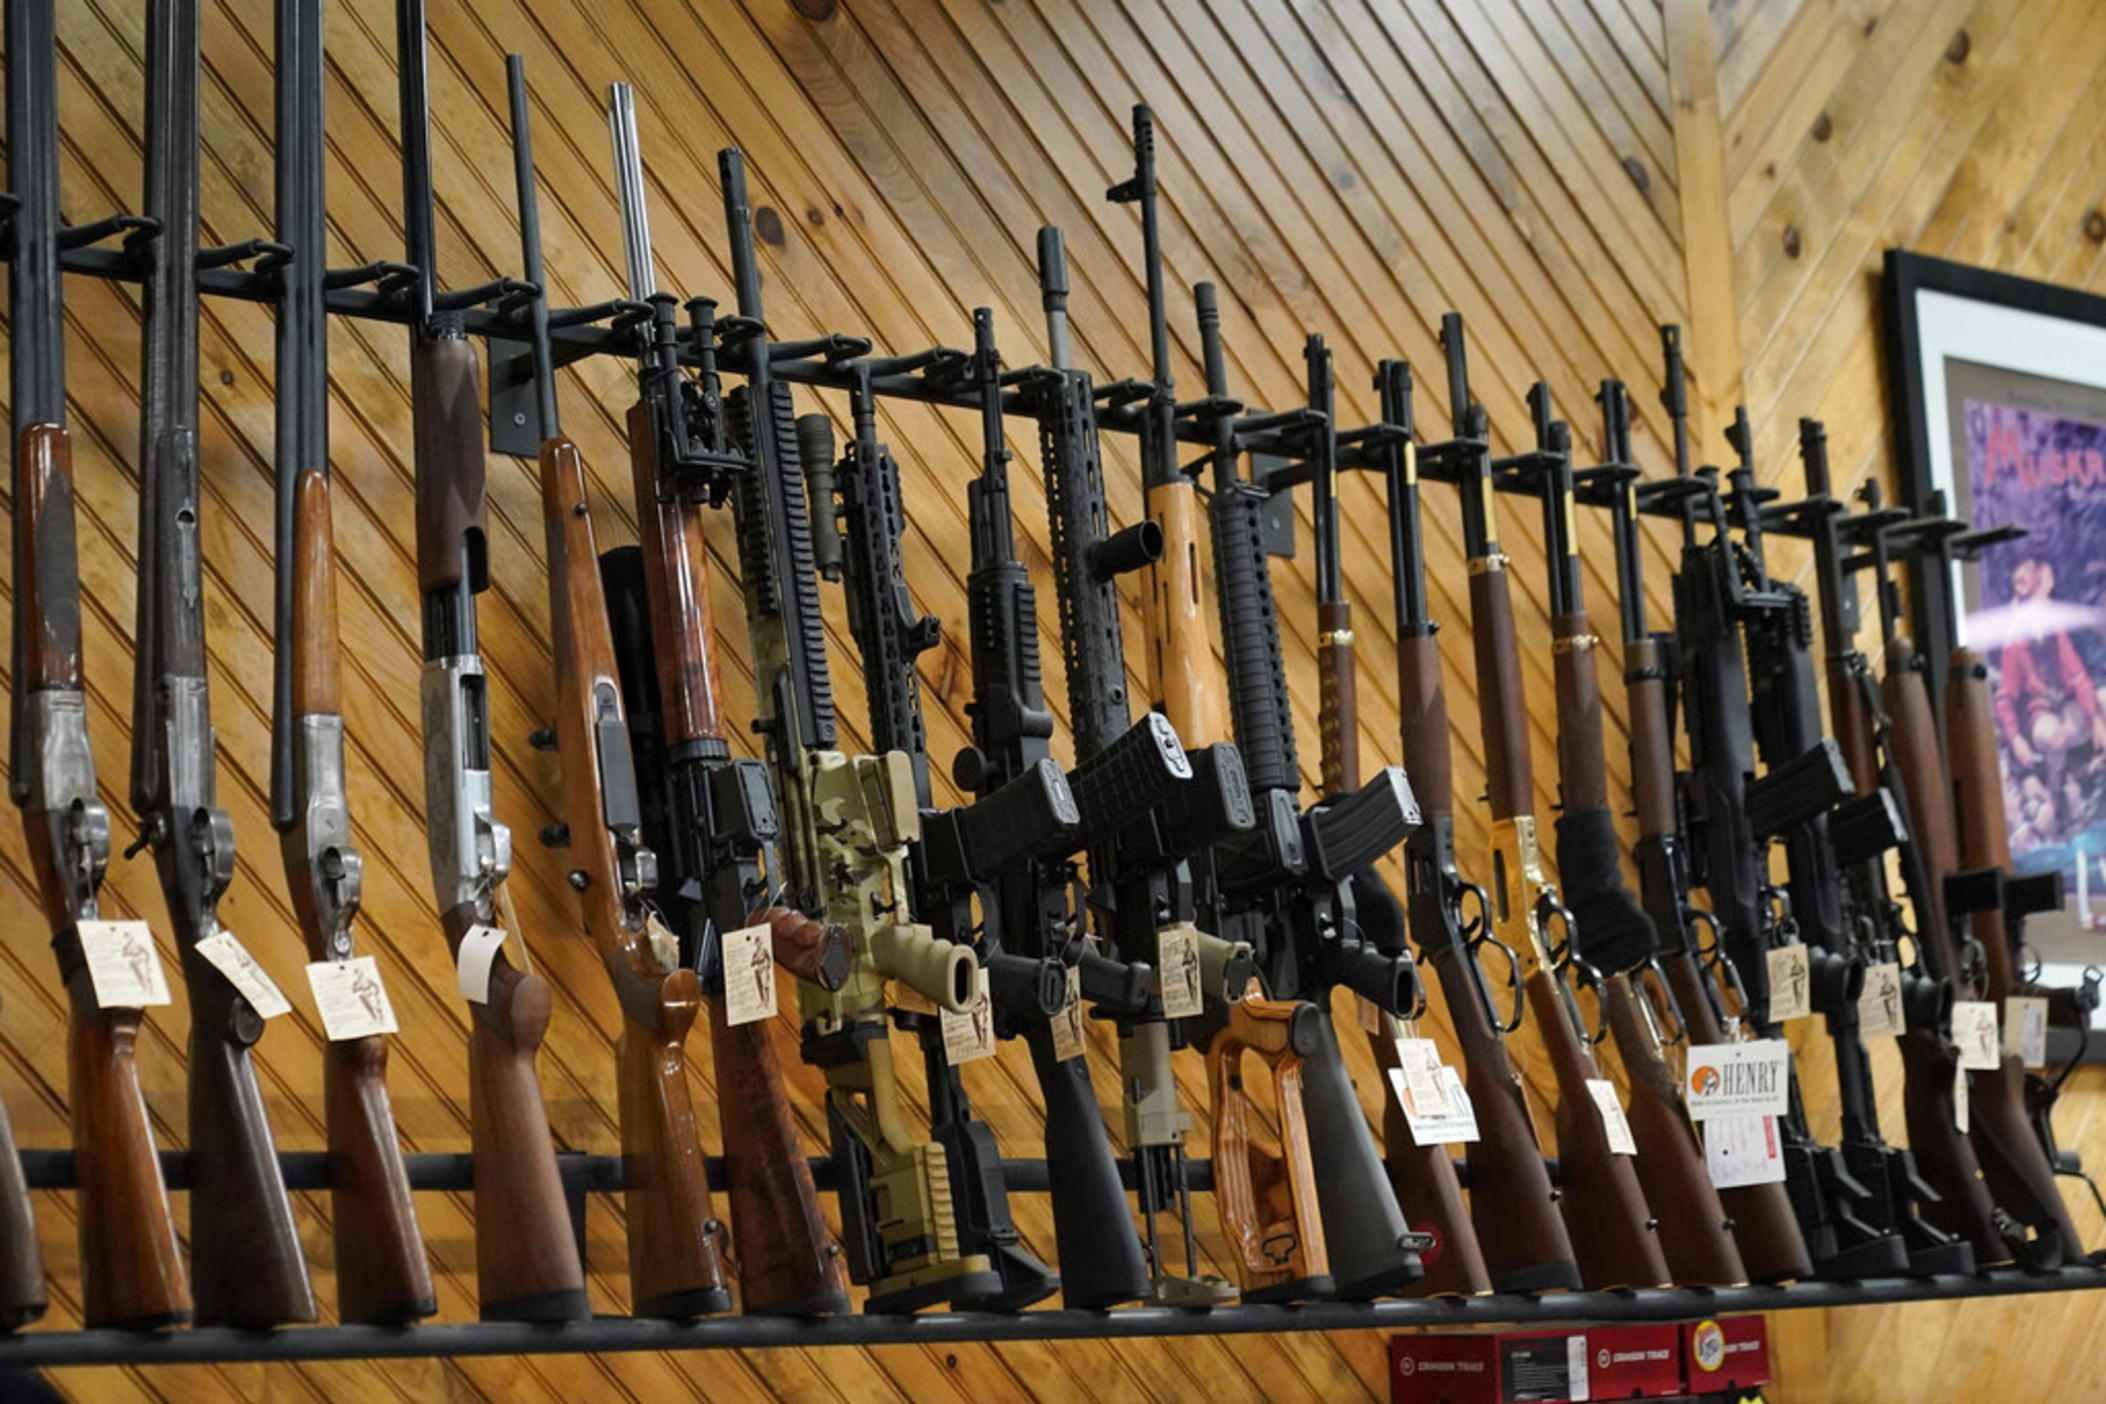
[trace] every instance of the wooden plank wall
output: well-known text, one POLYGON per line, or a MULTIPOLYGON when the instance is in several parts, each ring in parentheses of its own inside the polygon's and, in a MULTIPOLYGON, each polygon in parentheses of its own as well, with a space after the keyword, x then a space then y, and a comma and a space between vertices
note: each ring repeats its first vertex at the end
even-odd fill
MULTIPOLYGON (((865 332, 888 352, 966 340, 970 307, 992 305, 1012 365, 1045 356, 1031 255, 1040 223, 1068 229, 1079 359, 1105 377, 1146 372, 1137 219, 1101 194, 1129 172, 1128 108, 1143 99, 1158 111, 1177 377, 1200 384, 1189 284, 1220 282, 1236 392, 1274 406, 1301 395, 1303 333, 1321 330, 1337 352, 1343 417, 1373 418, 1372 361, 1398 353, 1431 370, 1443 310, 1469 318, 1476 389, 1505 445, 1527 429, 1523 394, 1539 374, 1591 444, 1593 387, 1609 374, 1633 382, 1643 460, 1662 467, 1654 325, 1718 303, 1720 280, 1689 269, 1729 264, 1738 332, 1698 367, 1707 402, 1744 380, 1768 474, 1780 471, 1796 413, 1827 415, 1839 479, 1886 472, 1871 271, 1892 241, 2095 287, 2102 274, 2096 70, 2106 53, 2106 16, 2082 0, 1742 0, 1665 15, 1658 0, 957 0, 430 0, 442 278, 457 287, 518 268, 501 87, 506 49, 528 57, 551 279, 559 302, 594 302, 622 288, 602 100, 610 80, 636 82, 661 282, 723 297, 729 284, 713 152, 745 146, 776 333, 865 332), (1682 159, 1675 112, 1708 100, 1719 136, 1682 159), (1715 92, 1682 91, 1686 42, 1713 43, 1715 92), (1692 198, 1707 250, 1683 250, 1692 198)), ((1387 1393, 1380 1335, 1283 1338, 631 1357, 63 1372, 60 1384, 81 1397, 899 1398, 1338 1398, 1387 1393)), ((331 382, 353 809, 368 867, 363 946, 378 955, 402 1020, 392 1084, 406 1146, 425 1152, 466 1147, 464 1022, 432 916, 421 836, 405 339, 391 328, 338 325, 331 382)), ((284 986, 303 991, 300 953, 266 815, 272 410, 268 312, 214 302, 203 324, 206 581, 223 792, 244 852, 223 913, 284 986)), ((523 743, 550 708, 546 597, 533 465, 492 462, 492 588, 482 614, 499 748, 499 808, 520 841, 513 887, 534 959, 558 993, 541 1075, 564 1145, 611 1152, 613 1004, 556 863, 531 843, 555 799, 555 766, 523 743)), ((136 502, 137 300, 128 290, 76 279, 67 300, 94 745, 123 830, 136 502)), ((907 478, 909 585, 946 634, 922 667, 938 760, 964 743, 964 484, 978 440, 963 415, 888 404, 880 421, 907 478)), ((392 5, 343 0, 328 7, 331 261, 400 257, 392 5)), ((81 221, 139 203, 142 7, 122 0, 76 0, 60 14, 64 209, 81 221)), ((230 242, 270 226, 270 11, 265 0, 205 4, 205 240, 230 242)), ((64 1014, 18 837, 0 825, 0 1086, 24 1146, 65 1143, 64 1014)), ((1793 1322, 1793 1385, 1864 1399, 1893 1376, 1898 1331, 1950 1331, 1958 1307, 1924 1307, 1793 1322)), ((1363 647, 1362 741, 1370 762, 1397 756, 1385 540, 1372 490, 1352 484, 1346 553, 1363 647)), ((592 361, 563 376, 566 424, 595 468, 602 544, 633 536, 619 428, 633 386, 627 366, 592 361)), ((267 1101, 282 1146, 320 1146, 318 1026, 303 997, 260 1047, 267 1101)), ((1508 509, 1544 808, 1554 799, 1549 660, 1533 514, 1508 509)), ((1039 1152, 1028 1061, 1009 1050, 964 1074, 975 1105, 1014 1154, 1039 1152)), ((2097 1320, 2076 1300, 1968 1307, 1966 1341, 2002 1340, 2014 1362, 2097 1320)), ((472 1235, 466 1198, 421 1196, 446 1320, 473 1317, 472 1235)), ((140 1067, 163 1144, 182 1144, 185 1008, 151 1017, 140 1067)), ((1314 779, 1313 601, 1306 553, 1278 576, 1306 769, 1314 779)), ((38 1197, 57 1326, 76 1319, 78 1267, 67 1196, 38 1197)), ((1483 781, 1465 630, 1445 634, 1461 795, 1483 781)), ((1455 510, 1434 493, 1429 550, 1435 610, 1459 626, 1466 610, 1455 510)), ((1034 435, 1015 425, 1021 550, 1050 590, 1034 435)), ((626 1306, 619 1204, 591 1215, 592 1290, 600 1311, 626 1306)), ((166 925, 149 867, 116 863, 107 888, 112 908, 166 925)), ((837 680, 853 740, 863 701, 838 600, 828 599, 837 680)), ((325 1302, 332 1302, 325 1201, 301 1196, 298 1217, 325 1302)), ((1138 512, 1138 464, 1126 442, 1108 456, 1114 519, 1138 512)), ((795 1103, 815 1146, 823 1129, 819 1081, 789 1057, 795 1103)), ((1613 598, 1606 527, 1584 526, 1595 607, 1613 598)), ((713 534, 720 618, 738 620, 729 538, 713 534)), ((732 719, 751 714, 743 639, 726 645, 732 719)), ((2105 1156, 2087 1085, 2064 1131, 2105 1156)), ((1044 1199, 1017 1199, 1026 1239, 1051 1250, 1044 1199)), ((1439 375, 1422 375, 1421 412, 1435 425, 1447 414, 1439 375)), ((1092 1048, 1101 1097, 1115 1096, 1108 1043, 1092 1048)), ((1465 854, 1483 839, 1481 807, 1461 808, 1465 854)), ((1611 748, 1621 748, 1621 699, 1609 688, 1611 748)), ((1203 1101, 1198 1064, 1186 1065, 1187 1104, 1203 1101)), ((1934 1368, 1912 1335, 1907 1370, 1934 1368)), ((1202 1202, 1208 1256, 1223 1246, 1202 1202)))

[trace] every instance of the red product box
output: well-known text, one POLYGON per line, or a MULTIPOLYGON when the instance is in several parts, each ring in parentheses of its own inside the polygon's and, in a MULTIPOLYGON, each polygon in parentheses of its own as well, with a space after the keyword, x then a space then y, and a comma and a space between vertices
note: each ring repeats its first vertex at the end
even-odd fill
POLYGON ((1663 1324, 1495 1334, 1398 1336, 1391 1341, 1392 1397, 1395 1404, 1577 1404, 1581 1401, 1671 1397, 1683 1393, 1682 1327, 1663 1324))
POLYGON ((1694 1393, 1753 1389, 1773 1382, 1767 1348, 1766 1317, 1744 1316, 1688 1323, 1682 1328, 1684 1367, 1687 1391, 1694 1393))

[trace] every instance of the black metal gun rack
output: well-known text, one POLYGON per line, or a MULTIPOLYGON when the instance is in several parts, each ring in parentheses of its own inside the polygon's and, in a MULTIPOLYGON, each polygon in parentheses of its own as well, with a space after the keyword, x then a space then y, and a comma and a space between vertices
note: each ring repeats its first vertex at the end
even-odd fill
MULTIPOLYGON (((150 1333, 117 1330, 25 1331, 0 1338, 0 1370, 66 1366, 325 1360, 1104 1338, 1443 1327, 1505 1323, 1663 1322, 1714 1315, 2106 1287, 2106 1267, 2088 1263, 2041 1274, 2004 1270, 1980 1274, 1707 1289, 1669 1289, 1282 1306, 1243 1305, 1206 1310, 1136 1307, 1110 1310, 832 1317, 814 1320, 727 1316, 683 1323, 608 1316, 554 1327, 496 1322, 385 1327, 335 1325, 256 1331, 216 1328, 150 1333)), ((532 287, 501 277, 484 285, 439 294, 441 305, 460 314, 466 331, 490 341, 491 452, 531 456, 538 448, 533 369, 518 343, 532 287)), ((199 253, 200 293, 260 303, 276 298, 278 271, 295 253, 272 242, 252 240, 199 253)), ((325 275, 329 314, 405 325, 415 314, 405 291, 411 271, 399 263, 378 262, 325 275)), ((549 313, 556 366, 599 354, 634 357, 632 304, 616 301, 549 313)), ((67 231, 61 266, 69 273, 137 283, 143 263, 135 242, 108 246, 111 237, 151 228, 136 216, 119 215, 67 231)), ((848 391, 853 373, 844 363, 870 351, 867 339, 834 335, 778 347, 772 374, 788 382, 848 391)), ((1310 476, 1299 431, 1263 430, 1239 437, 1282 504, 1310 476)), ((584 1245, 586 1196, 621 1189, 621 1157, 567 1152, 558 1158, 576 1232, 584 1245)), ((974 387, 955 376, 905 372, 872 379, 877 395, 978 410, 974 387)), ((464 1153, 406 1156, 411 1186, 420 1193, 473 1191, 472 1157, 464 1153)), ((1097 387, 1100 429, 1137 436, 1150 382, 1128 378, 1097 387)), ((1717 490, 1701 478, 1637 480, 1640 513, 1678 518, 1685 495, 1717 490)), ((1396 429, 1380 424, 1339 434, 1338 465, 1347 470, 1382 470, 1380 450, 1396 429)), ((76 1184, 71 1150, 25 1150, 21 1155, 30 1188, 63 1190, 76 1184)), ((1581 472, 1577 501, 1605 508, 1639 470, 1615 463, 1581 472)), ((314 1191, 328 1188, 327 1154, 280 1152, 288 1189, 314 1191)), ((1418 460, 1422 477, 1453 481, 1470 444, 1424 446, 1418 460)), ((1004 1159, 1003 1171, 1012 1192, 1044 1192, 1048 1184, 1044 1160, 1004 1159)), ((1212 450, 1215 431, 1197 405, 1178 407, 1176 438, 1212 450)), ((1029 418, 1034 414, 1029 370, 1005 372, 1004 412, 1029 418)), ((1500 461, 1500 491, 1526 492, 1527 452, 1500 461)), ((1765 530, 1802 536, 1804 516, 1795 505, 1766 513, 1765 530)), ((171 1191, 187 1188, 187 1154, 163 1151, 164 1174, 171 1191)), ((717 369, 743 374, 743 340, 716 347, 717 369)), ((1186 1164, 1188 1187, 1202 1192, 1213 1185, 1210 1161, 1186 1164)), ((820 1156, 811 1163, 818 1188, 833 1189, 833 1162, 820 1156)), ((1908 535, 1924 538, 1951 527, 1926 521, 1908 535)), ((0 194, 0 237, 12 203, 0 194)), ((697 350, 683 346, 681 361, 699 366, 697 350)), ((1961 539, 1967 547, 1989 544, 1978 532, 1961 539)), ((712 1156, 708 1172, 721 1183, 722 1163, 712 1156)), ((1288 530, 1278 549, 1292 554, 1291 522, 1288 530)))

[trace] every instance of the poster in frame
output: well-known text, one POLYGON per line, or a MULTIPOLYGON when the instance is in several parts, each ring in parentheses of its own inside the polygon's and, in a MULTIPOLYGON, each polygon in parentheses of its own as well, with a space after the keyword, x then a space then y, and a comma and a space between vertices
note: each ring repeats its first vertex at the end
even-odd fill
POLYGON ((1887 253, 1882 289, 1903 501, 1924 513, 1939 504, 1977 528, 2024 527, 2024 537, 1986 547, 1977 561, 1957 563, 1949 578, 1933 568, 1914 572, 1914 626, 1934 679, 1943 679, 1951 641, 1963 642, 1988 662, 2014 870, 2063 873, 2065 910, 2031 918, 2026 937, 2050 967, 2106 963, 2106 298, 1903 251, 1887 253))

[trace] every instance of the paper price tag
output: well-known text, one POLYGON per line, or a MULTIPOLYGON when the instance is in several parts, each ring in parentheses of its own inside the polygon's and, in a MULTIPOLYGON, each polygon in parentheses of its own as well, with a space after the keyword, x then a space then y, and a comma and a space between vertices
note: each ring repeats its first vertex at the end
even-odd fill
POLYGON ((2028 1069, 2044 1068, 2047 1060, 2048 999, 2042 997, 2030 996, 2012 996, 2006 999, 2004 1022, 2004 1052, 2020 1058, 2022 1066, 2028 1069))
POLYGON ((1864 986, 1859 1003, 1860 1036, 1865 1040, 1900 1036, 1906 1031, 1901 999, 1901 977, 1899 965, 1890 961, 1867 966, 1864 986))
POLYGON ((170 1004, 171 996, 148 924, 142 920, 85 920, 75 925, 99 1009, 138 1008, 170 1004))
POLYGON ((984 966, 977 969, 977 982, 975 994, 966 1011, 955 1013, 947 1009, 939 1010, 946 1060, 955 1066, 991 1057, 996 1052, 988 974, 984 966))
POLYGON ((1591 1398, 1591 1384, 1587 1334, 1580 1331, 1565 1338, 1567 1375, 1565 1397, 1577 1404, 1583 1404, 1591 1398))
POLYGON ((1714 1187, 1721 1189, 1785 1181, 1786 1175, 1775 1118, 1763 1116, 1729 1115, 1709 1119, 1701 1131, 1707 1168, 1714 1187))
POLYGON ((504 927, 479 923, 470 927, 461 939, 456 954, 456 984, 458 993, 467 1000, 477 1003, 487 1003, 490 974, 497 954, 506 938, 504 927))
POLYGON ((1635 1156, 1637 1149, 1624 1111, 1612 1082, 1599 1078, 1587 1079, 1587 1088, 1602 1117, 1610 1148, 1613 1154, 1635 1156))
POLYGON ((1158 934, 1158 955, 1157 974, 1165 1017, 1172 1019, 1195 1017, 1203 1013, 1203 997, 1197 927, 1189 923, 1178 923, 1161 929, 1158 934))
POLYGON ((1781 1038, 1732 1043, 1692 1046, 1687 1052, 1684 1101, 1690 1118, 1696 1122, 1719 1116, 1778 1116, 1788 1111, 1790 1046, 1781 1038))
POLYGON ((1991 1001, 1955 1001, 1952 1012, 1952 1028, 1960 1068, 1972 1071, 1996 1070, 2001 1064, 2001 1046, 1996 1007, 1991 1001))
POLYGON ((1810 974, 1807 950, 1803 944, 1795 944, 1772 948, 1766 952, 1769 996, 1768 1014, 1772 1022, 1782 1022, 1803 1017, 1810 1013, 1810 974))
POLYGON ((1969 1088, 1967 1070, 1963 1064, 1955 1067, 1953 1094, 1955 1125, 1958 1132, 1964 1135, 1970 1134, 1969 1088))
POLYGON ((1079 968, 1071 966, 1066 969, 1066 997, 1061 1009, 1050 1021, 1052 1043, 1056 1061, 1066 1061, 1083 1056, 1085 1050, 1084 1017, 1081 1000, 1079 968))
POLYGON ((1395 1041, 1400 1063, 1387 1074, 1415 1145, 1426 1146, 1474 1142, 1479 1138, 1472 1107, 1455 1072, 1440 1062, 1437 1046, 1430 1039, 1400 1038, 1395 1041))
POLYGON ((720 943, 728 1026, 737 1026, 771 1018, 777 1013, 776 969, 772 949, 772 929, 763 923, 725 933, 720 943))
POLYGON ((343 961, 312 962, 305 968, 326 1036, 331 1041, 347 1041, 397 1032, 397 1023, 374 957, 362 956, 343 961))
POLYGON ((198 941, 196 949, 229 980, 262 1018, 266 1020, 291 1012, 291 1004, 269 975, 230 931, 222 930, 198 941))

